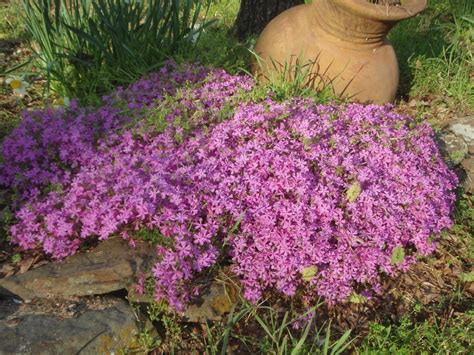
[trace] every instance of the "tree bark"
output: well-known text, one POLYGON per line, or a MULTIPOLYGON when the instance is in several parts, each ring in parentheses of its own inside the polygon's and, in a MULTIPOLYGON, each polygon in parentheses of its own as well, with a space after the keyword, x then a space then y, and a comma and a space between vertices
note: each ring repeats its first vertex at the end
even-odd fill
POLYGON ((270 21, 279 14, 289 8, 304 3, 304 0, 241 0, 240 10, 235 24, 236 34, 239 39, 244 39, 250 35, 255 34, 259 34, 270 21))

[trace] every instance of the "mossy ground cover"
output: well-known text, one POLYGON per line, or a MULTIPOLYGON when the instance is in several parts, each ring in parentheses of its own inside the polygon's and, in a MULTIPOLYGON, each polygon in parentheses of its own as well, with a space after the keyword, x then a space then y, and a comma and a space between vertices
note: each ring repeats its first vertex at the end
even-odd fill
MULTIPOLYGON (((138 347, 152 351, 195 350, 216 353, 226 344, 228 349, 250 353, 269 353, 298 348, 301 353, 325 351, 324 339, 331 328, 334 339, 342 338, 350 328, 351 351, 358 353, 471 353, 474 346, 473 271, 474 197, 459 190, 454 226, 444 234, 437 251, 433 256, 422 259, 403 276, 383 282, 383 296, 371 300, 353 299, 350 303, 329 308, 323 305, 317 309, 314 323, 309 329, 289 326, 288 320, 295 317, 301 305, 269 294, 266 303, 254 307, 245 303, 229 315, 225 321, 204 325, 182 324, 177 317, 164 308, 158 307, 148 310, 162 334, 159 338, 156 334, 145 332, 140 336, 138 347)), ((462 9, 456 1, 430 1, 428 10, 422 15, 397 25, 390 36, 399 57, 402 80, 396 109, 430 121, 436 128, 451 117, 472 113, 474 109, 473 95, 472 26, 463 19, 462 9)), ((0 68, 3 72, 0 90, 0 137, 4 137, 19 121, 19 112, 28 107, 44 105, 43 93, 44 81, 32 63, 18 67, 30 59, 29 39, 18 16, 11 15, 17 11, 14 2, 0 4, 0 38, 2 54, 0 68), (8 75, 23 75, 32 84, 23 98, 14 97, 5 80, 8 75)), ((241 43, 234 38, 232 26, 238 10, 238 0, 213 0, 207 16, 218 21, 203 31, 197 47, 176 54, 176 61, 198 61, 205 65, 223 69, 235 74, 249 71, 250 51, 255 43, 254 36, 241 43)), ((41 260, 36 253, 23 253, 9 246, 6 231, 0 233, 2 270, 3 275, 17 271, 32 260, 41 260)), ((1 190, 0 203, 2 223, 6 227, 11 217, 9 202, 12 191, 1 190)), ((315 95, 307 92, 300 92, 284 83, 273 89, 283 97, 300 94, 315 95)), ((219 272, 225 282, 233 283, 227 269, 223 267, 219 272)), ((325 99, 316 93, 317 100, 325 99)))

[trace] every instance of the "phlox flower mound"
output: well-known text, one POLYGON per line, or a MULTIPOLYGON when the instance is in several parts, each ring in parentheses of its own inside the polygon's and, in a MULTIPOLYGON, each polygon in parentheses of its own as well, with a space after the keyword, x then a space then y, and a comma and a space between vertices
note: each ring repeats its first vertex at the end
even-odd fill
POLYGON ((30 197, 38 194, 43 187, 53 184, 66 184, 79 167, 94 157, 98 138, 118 129, 122 124, 129 123, 132 117, 139 115, 142 110, 150 107, 167 95, 173 95, 179 87, 187 83, 201 82, 207 75, 209 70, 196 66, 186 66, 178 70, 175 63, 169 61, 159 72, 133 84, 126 90, 119 88, 111 95, 103 98, 103 106, 96 110, 91 111, 78 107, 77 102, 73 101, 67 111, 63 109, 24 110, 20 124, 2 143, 0 151, 2 158, 0 165, 0 185, 15 188, 22 197, 30 197))
MULTIPOLYGON (((125 100, 135 123, 103 134, 87 151, 87 158, 76 162, 67 179, 55 181, 55 188, 31 195, 25 205, 16 211, 17 223, 11 227, 12 241, 26 249, 40 246, 53 257, 60 258, 73 254, 84 241, 91 238, 103 240, 115 235, 131 240, 143 229, 159 232, 158 260, 152 271, 156 281, 156 299, 164 299, 181 311, 189 299, 194 278, 221 260, 230 261, 234 273, 241 278, 246 299, 257 301, 266 290, 274 289, 289 297, 300 291, 309 298, 320 296, 333 303, 347 299, 353 292, 377 291, 382 275, 394 275, 407 269, 419 255, 427 255, 434 251, 441 231, 450 226, 456 178, 443 161, 433 140, 433 131, 428 124, 418 124, 386 107, 371 105, 318 105, 307 99, 294 99, 280 104, 269 99, 259 102, 243 99, 252 89, 252 79, 234 76, 221 71, 211 71, 205 80, 190 80, 194 83, 171 93, 172 97, 160 94, 143 109, 143 103, 125 89, 109 99, 107 106, 116 107, 125 100), (157 108, 162 121, 150 118, 157 108)), ((146 91, 159 90, 151 85, 146 91)))

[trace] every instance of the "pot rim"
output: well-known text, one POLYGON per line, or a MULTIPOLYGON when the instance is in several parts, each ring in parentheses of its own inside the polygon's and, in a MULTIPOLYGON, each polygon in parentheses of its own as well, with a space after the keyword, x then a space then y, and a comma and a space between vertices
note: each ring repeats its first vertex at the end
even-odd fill
POLYGON ((330 2, 334 2, 363 17, 384 21, 398 21, 412 17, 424 10, 427 5, 427 0, 401 0, 402 6, 390 6, 372 3, 367 0, 329 0, 330 2))

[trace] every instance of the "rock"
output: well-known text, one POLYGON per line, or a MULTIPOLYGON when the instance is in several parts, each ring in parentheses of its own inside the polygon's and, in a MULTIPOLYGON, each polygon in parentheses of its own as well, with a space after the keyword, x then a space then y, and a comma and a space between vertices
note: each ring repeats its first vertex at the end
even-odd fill
MULTIPOLYGON (((186 321, 191 322, 220 321, 223 315, 230 312, 232 308, 238 299, 238 293, 237 288, 229 284, 224 284, 221 282, 214 281, 204 287, 199 296, 195 297, 191 300, 184 313, 184 317, 186 321)), ((131 289, 128 294, 127 298, 130 302, 140 304, 150 304, 154 302, 154 296, 146 294, 142 295, 137 294, 136 291, 131 289)))
POLYGON ((143 242, 137 243, 137 247, 133 249, 123 240, 119 238, 114 238, 102 242, 93 250, 86 252, 82 252, 68 258, 61 262, 53 263, 31 270, 26 273, 5 278, 0 280, 0 295, 11 293, 24 300, 30 300, 36 298, 46 298, 50 297, 65 298, 72 296, 79 296, 104 294, 134 286, 140 272, 152 265, 155 253, 153 245, 143 242))
MULTIPOLYGON (((207 321, 221 321, 223 315, 230 312, 233 306, 236 302, 238 298, 238 292, 235 287, 229 285, 214 281, 205 287, 199 296, 191 300, 184 313, 185 320, 189 322, 199 322, 203 323, 207 321)), ((154 302, 154 298, 149 295, 138 295, 135 291, 131 290, 128 294, 128 299, 133 303, 149 304, 154 302)))
POLYGON ((467 288, 467 292, 470 293, 473 297, 474 295, 474 282, 470 283, 469 283, 467 288))
POLYGON ((455 135, 451 133, 445 133, 440 136, 442 143, 441 149, 443 153, 454 165, 458 165, 465 158, 468 153, 468 146, 466 142, 462 138, 455 135))
POLYGON ((0 354, 107 354, 116 353, 127 348, 134 340, 139 331, 133 310, 122 300, 107 301, 102 309, 87 309, 76 317, 65 318, 53 312, 40 313, 34 312, 28 313, 28 306, 23 306, 23 311, 21 315, 14 315, 0 321, 0 354))
POLYGON ((474 115, 464 117, 455 119, 449 126, 449 130, 459 137, 463 139, 468 144, 474 143, 474 115))
POLYGON ((216 282, 212 282, 207 289, 203 291, 201 295, 188 306, 185 312, 185 316, 189 322, 219 321, 225 313, 230 312, 237 299, 237 290, 230 285, 216 282))
POLYGON ((470 156, 470 157, 466 159, 462 162, 462 166, 464 170, 466 173, 466 177, 464 181, 463 180, 463 185, 467 193, 468 192, 474 194, 474 156, 470 156))
POLYGON ((6 292, 4 294, 0 296, 0 321, 6 318, 17 311, 19 308, 22 302, 14 297, 16 296, 10 293, 6 292))

